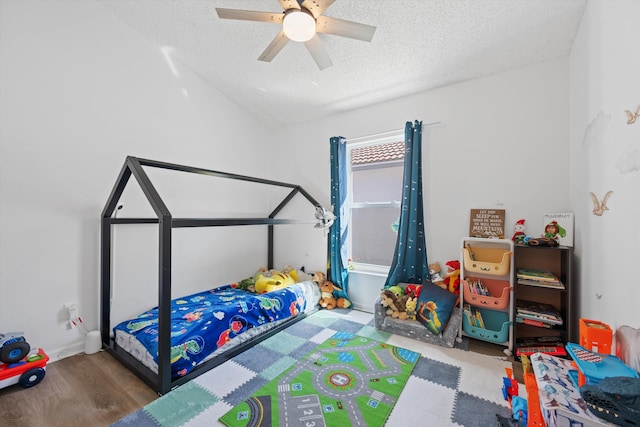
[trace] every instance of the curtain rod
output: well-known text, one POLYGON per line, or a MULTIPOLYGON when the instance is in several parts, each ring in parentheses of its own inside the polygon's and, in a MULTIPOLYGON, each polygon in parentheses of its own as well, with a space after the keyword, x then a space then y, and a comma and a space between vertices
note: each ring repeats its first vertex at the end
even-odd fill
MULTIPOLYGON (((374 138, 383 137, 386 135, 394 134, 404 132, 405 128, 393 130, 378 133, 359 137, 353 138, 346 138, 348 143, 352 143, 357 142, 363 140, 368 140, 374 138)), ((443 122, 432 122, 430 123, 422 124, 422 128, 438 125, 443 122)))

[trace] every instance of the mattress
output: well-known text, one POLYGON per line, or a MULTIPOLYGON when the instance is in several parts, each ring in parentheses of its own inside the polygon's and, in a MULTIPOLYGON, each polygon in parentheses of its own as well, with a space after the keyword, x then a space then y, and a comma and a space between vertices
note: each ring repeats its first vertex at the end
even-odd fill
MULTIPOLYGON (((311 281, 305 281, 263 294, 251 293, 226 285, 172 300, 171 305, 171 368, 172 378, 177 378, 188 374, 199 364, 229 349, 274 327, 288 319, 313 310, 317 307, 320 297, 318 285, 311 281)), ((156 307, 131 319, 121 322, 113 328, 116 346, 121 348, 152 371, 157 373, 158 353, 158 308, 156 307)))

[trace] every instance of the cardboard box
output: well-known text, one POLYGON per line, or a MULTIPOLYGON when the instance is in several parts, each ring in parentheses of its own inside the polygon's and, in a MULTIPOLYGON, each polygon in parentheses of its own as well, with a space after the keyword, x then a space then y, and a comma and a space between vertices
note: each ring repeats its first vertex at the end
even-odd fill
POLYGON ((530 358, 537 384, 542 415, 547 427, 573 427, 614 426, 614 425, 596 416, 590 412, 580 394, 569 377, 569 371, 573 369, 571 361, 542 353, 534 353, 530 358))

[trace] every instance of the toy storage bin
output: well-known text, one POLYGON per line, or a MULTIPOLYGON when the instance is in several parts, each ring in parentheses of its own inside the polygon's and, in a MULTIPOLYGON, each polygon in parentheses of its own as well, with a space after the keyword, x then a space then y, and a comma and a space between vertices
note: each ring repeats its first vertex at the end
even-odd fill
POLYGON ((512 322, 509 321, 509 313, 497 311, 476 307, 476 308, 481 314, 485 327, 484 329, 471 324, 466 314, 462 314, 463 326, 464 332, 471 337, 495 343, 501 344, 507 341, 509 336, 509 329, 512 322))
POLYGON ((473 247, 467 246, 463 248, 463 261, 465 270, 472 273, 478 273, 490 275, 503 276, 508 274, 510 270, 510 259, 513 252, 500 248, 496 248, 476 246, 473 247))
POLYGON ((609 325, 598 321, 581 318, 579 320, 579 344, 586 349, 598 353, 607 354, 611 354, 611 348, 613 332, 609 325))
POLYGON ((482 279, 469 277, 461 281, 461 282, 464 287, 463 294, 465 302, 474 305, 489 308, 493 310, 503 310, 508 307, 510 300, 510 293, 512 289, 509 281, 483 278, 482 279), (490 296, 487 296, 473 293, 471 289, 472 282, 480 280, 490 293, 490 296))

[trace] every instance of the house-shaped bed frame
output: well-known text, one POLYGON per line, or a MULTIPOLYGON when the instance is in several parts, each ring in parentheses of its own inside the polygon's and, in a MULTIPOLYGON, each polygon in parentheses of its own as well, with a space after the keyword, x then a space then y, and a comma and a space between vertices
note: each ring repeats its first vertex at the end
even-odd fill
POLYGON ((304 317, 303 313, 287 320, 263 334, 258 335, 203 363, 184 377, 172 380, 170 360, 171 278, 172 231, 174 228, 255 225, 264 225, 268 226, 267 239, 267 267, 273 269, 273 239, 274 225, 286 224, 319 223, 317 220, 276 219, 277 214, 299 193, 318 210, 323 210, 321 206, 311 195, 298 185, 194 167, 143 159, 129 156, 126 160, 101 215, 101 324, 100 329, 103 347, 118 360, 160 394, 164 394, 174 388, 215 367, 304 317), (110 300, 112 281, 111 272, 112 226, 120 224, 157 224, 159 229, 158 326, 158 370, 156 374, 116 345, 110 337, 111 300, 110 300), (264 218, 174 218, 155 188, 143 167, 151 167, 169 170, 288 188, 292 189, 275 209, 264 218), (118 202, 132 174, 136 180, 158 218, 113 218, 118 202))

